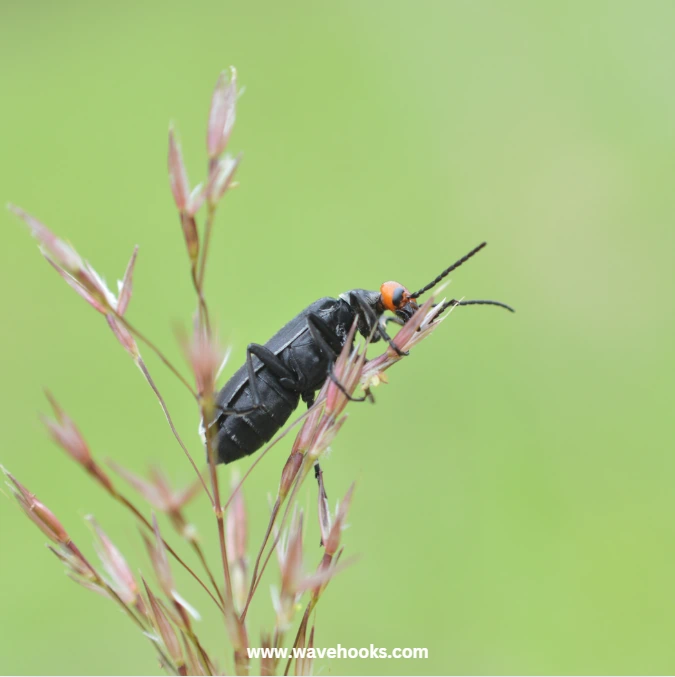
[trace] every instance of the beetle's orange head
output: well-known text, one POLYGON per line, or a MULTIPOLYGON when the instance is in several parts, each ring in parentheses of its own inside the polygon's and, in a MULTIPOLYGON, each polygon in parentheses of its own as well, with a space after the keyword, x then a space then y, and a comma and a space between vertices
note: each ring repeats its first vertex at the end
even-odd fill
POLYGON ((396 282, 390 281, 382 284, 380 288, 381 299, 384 308, 392 312, 400 311, 409 304, 413 304, 413 309, 417 309, 417 305, 407 288, 396 282))

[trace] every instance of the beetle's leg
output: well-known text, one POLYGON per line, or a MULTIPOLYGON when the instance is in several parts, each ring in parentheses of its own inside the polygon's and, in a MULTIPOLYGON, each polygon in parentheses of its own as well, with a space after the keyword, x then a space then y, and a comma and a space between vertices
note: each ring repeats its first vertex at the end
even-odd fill
POLYGON ((389 346, 400 356, 407 356, 409 352, 400 350, 393 341, 386 331, 386 329, 375 314, 370 306, 359 298, 358 295, 352 295, 352 298, 356 298, 357 302, 362 313, 368 317, 368 326, 377 328, 375 330, 381 338, 388 342, 389 346))
POLYGON ((347 399, 348 401, 355 402, 363 402, 368 398, 367 394, 361 397, 355 397, 349 394, 344 387, 335 374, 333 368, 332 363, 329 370, 329 377, 335 384, 342 393, 347 399))
POLYGON ((315 313, 310 313, 307 318, 308 325, 314 339, 318 341, 326 356, 335 361, 344 346, 339 339, 326 323, 322 317, 315 313))
MULTIPOLYGON (((314 465, 315 476, 318 486, 318 496, 319 502, 327 502, 328 498, 326 493, 325 488, 323 477, 323 472, 318 461, 314 465)), ((322 536, 320 542, 320 547, 323 547, 325 545, 322 536)), ((327 510, 327 504, 326 507, 327 510)))
POLYGON ((384 340, 388 342, 389 346, 396 352, 399 357, 408 356, 410 351, 403 351, 397 346, 381 324, 378 323, 377 330, 380 335, 384 340))
MULTIPOLYGON (((401 318, 397 316, 386 316, 382 315, 379 320, 379 326, 380 330, 386 331, 386 327, 389 322, 402 326, 405 324, 405 321, 401 318)), ((376 333, 372 340, 376 341, 380 339, 381 331, 376 333)))
POLYGON ((230 408, 224 407, 214 402, 214 407, 217 411, 219 416, 231 416, 229 415, 240 416, 245 415, 251 413, 259 408, 257 404, 249 407, 243 408, 230 408))
POLYGON ((292 389, 298 388, 300 384, 296 375, 279 357, 266 347, 259 344, 250 343, 247 349, 249 355, 255 355, 271 373, 278 377, 283 386, 292 389))
POLYGON ((297 378, 293 373, 273 352, 261 345, 252 343, 247 348, 247 354, 246 363, 253 404, 249 407, 243 408, 226 408, 219 405, 215 405, 221 415, 231 415, 240 416, 252 413, 263 406, 261 400, 256 381, 255 368, 253 364, 252 357, 254 355, 276 376, 285 387, 296 388, 298 385, 297 378))
POLYGON ((298 384, 297 379, 291 370, 289 370, 279 357, 267 348, 258 344, 250 343, 247 348, 247 369, 252 398, 255 408, 263 407, 258 389, 252 357, 254 355, 276 376, 280 379, 281 384, 287 387, 295 388, 298 384))
POLYGON ((322 318, 314 313, 310 313, 307 319, 308 327, 313 338, 330 362, 329 371, 329 376, 349 401, 364 402, 367 396, 356 398, 350 395, 339 381, 334 373, 333 366, 338 354, 342 349, 337 338, 331 331, 322 318))
POLYGON ((320 495, 322 499, 327 500, 327 496, 323 480, 323 472, 318 461, 314 465, 314 472, 319 488, 320 495))
MULTIPOLYGON (((316 481, 317 481, 320 500, 327 500, 327 497, 323 481, 323 472, 318 461, 314 465, 314 472, 316 481)), ((302 395, 303 400, 307 403, 308 409, 312 407, 315 400, 315 396, 314 392, 307 392, 302 395)), ((324 546, 322 539, 319 546, 324 546)))

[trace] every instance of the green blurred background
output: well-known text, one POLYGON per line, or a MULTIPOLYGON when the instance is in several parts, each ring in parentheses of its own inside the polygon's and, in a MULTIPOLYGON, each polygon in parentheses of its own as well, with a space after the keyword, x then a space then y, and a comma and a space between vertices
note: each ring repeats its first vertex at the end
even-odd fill
MULTIPOLYGON (((250 341, 262 342, 310 301, 356 287, 375 288, 389 278, 417 288, 485 238, 490 247, 452 277, 451 295, 504 300, 518 308, 514 317, 496 309, 460 309, 378 388, 376 406, 355 406, 324 467, 331 502, 358 480, 346 550, 363 558, 330 586, 317 611, 318 646, 428 647, 428 661, 320 660, 320 674, 567 673, 672 673, 675 669, 673 390, 675 199, 675 5, 671 2, 215 2, 147 2, 4 2, 0 19, 0 198, 23 206, 73 243, 109 281, 121 276, 134 243, 141 245, 130 317, 180 361, 171 326, 190 317, 194 300, 166 174, 166 131, 170 119, 178 126, 192 180, 203 176, 205 126, 211 91, 219 71, 233 63, 245 88, 230 148, 244 151, 240 189, 228 197, 217 224, 207 288, 222 335, 234 348, 230 374, 250 341)), ((92 538, 81 517, 91 512, 142 571, 149 570, 135 526, 46 437, 35 413, 47 409, 41 388, 48 386, 80 425, 96 453, 140 472, 159 461, 180 484, 192 477, 149 390, 102 320, 57 279, 17 220, 5 212, 2 223, 1 461, 59 515, 77 542, 88 547, 92 538)), ((156 674, 159 669, 146 641, 112 605, 67 581, 38 533, 4 497, 0 502, 0 669, 3 673, 156 674)), ((246 490, 252 544, 259 543, 267 518, 267 492, 274 492, 289 441, 259 465, 246 490)), ((200 453, 192 402, 156 360, 147 359, 187 440, 200 453)), ((198 590, 181 578, 180 590, 205 613, 199 630, 221 651, 224 630, 198 590)), ((314 483, 308 483, 301 500, 310 510, 307 567, 318 561, 314 483)), ((218 549, 204 499, 189 509, 212 558, 218 549)), ((271 627, 268 587, 279 575, 271 568, 250 627, 271 627)))

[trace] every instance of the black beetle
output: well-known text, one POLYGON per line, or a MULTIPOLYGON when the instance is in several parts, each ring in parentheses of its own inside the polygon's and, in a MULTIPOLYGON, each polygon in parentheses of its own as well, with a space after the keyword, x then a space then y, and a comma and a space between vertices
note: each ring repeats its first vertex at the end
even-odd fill
MULTIPOLYGON (((332 365, 343 347, 352 323, 356 320, 359 333, 373 341, 384 339, 398 352, 386 330, 386 321, 393 321, 401 325, 408 321, 419 307, 415 300, 485 246, 485 241, 445 270, 426 286, 413 294, 396 282, 384 282, 379 292, 357 289, 341 294, 338 299, 327 297, 313 303, 302 311, 263 345, 253 343, 248 345, 246 363, 230 379, 216 397, 216 420, 210 425, 217 425, 217 431, 213 438, 219 462, 228 463, 258 451, 285 424, 301 399, 310 407, 316 394, 332 371, 332 365), (394 317, 383 315, 386 310, 396 313, 394 317)), ((443 305, 497 305, 514 312, 508 305, 493 301, 457 301, 453 299, 443 305)))

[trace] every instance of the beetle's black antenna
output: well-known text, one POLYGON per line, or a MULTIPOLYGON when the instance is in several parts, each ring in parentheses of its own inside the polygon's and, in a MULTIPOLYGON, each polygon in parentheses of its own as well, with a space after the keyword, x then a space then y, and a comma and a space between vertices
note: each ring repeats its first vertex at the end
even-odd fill
POLYGON ((464 300, 460 301, 453 299, 446 302, 442 305, 440 312, 442 312, 449 307, 454 306, 483 305, 491 305, 501 307, 515 314, 515 309, 508 305, 499 301, 487 300, 464 300))
MULTIPOLYGON (((411 298, 416 298, 423 294, 435 286, 445 277, 451 272, 456 269, 487 245, 487 243, 483 242, 456 262, 446 269, 430 283, 415 293, 411 294, 411 298)), ((460 304, 464 306, 464 303, 460 304)))

